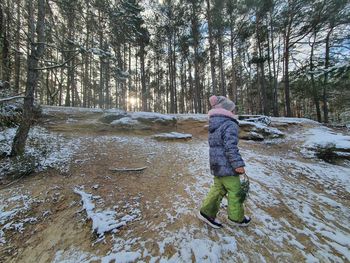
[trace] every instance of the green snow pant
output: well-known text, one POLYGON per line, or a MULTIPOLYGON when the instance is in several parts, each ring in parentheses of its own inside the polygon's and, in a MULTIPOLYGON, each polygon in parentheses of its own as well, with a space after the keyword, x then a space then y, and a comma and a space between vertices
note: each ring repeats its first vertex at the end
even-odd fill
POLYGON ((214 183, 204 201, 200 210, 201 212, 210 217, 215 218, 219 210, 222 199, 227 193, 228 205, 228 218, 231 220, 241 222, 244 218, 244 211, 243 204, 239 200, 237 194, 240 189, 240 180, 239 176, 230 176, 218 177, 214 176, 214 183))

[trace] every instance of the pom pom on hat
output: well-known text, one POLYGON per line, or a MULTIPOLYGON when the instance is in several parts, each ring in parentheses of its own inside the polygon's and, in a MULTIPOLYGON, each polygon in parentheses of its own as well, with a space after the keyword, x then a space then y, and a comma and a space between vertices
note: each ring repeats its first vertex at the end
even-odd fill
POLYGON ((214 95, 209 98, 210 104, 212 107, 213 107, 218 104, 218 97, 214 95))

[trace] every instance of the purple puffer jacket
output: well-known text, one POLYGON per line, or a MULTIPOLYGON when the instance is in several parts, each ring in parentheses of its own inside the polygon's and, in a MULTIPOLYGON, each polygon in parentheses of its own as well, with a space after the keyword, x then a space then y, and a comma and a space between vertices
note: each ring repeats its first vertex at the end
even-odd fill
POLYGON ((233 119, 233 114, 223 109, 214 109, 209 112, 209 134, 208 138, 209 144, 210 150, 209 148, 210 167, 211 173, 215 176, 231 176, 238 175, 234 170, 239 167, 246 166, 239 152, 238 145, 238 128, 239 130, 238 122, 234 117, 233 119))

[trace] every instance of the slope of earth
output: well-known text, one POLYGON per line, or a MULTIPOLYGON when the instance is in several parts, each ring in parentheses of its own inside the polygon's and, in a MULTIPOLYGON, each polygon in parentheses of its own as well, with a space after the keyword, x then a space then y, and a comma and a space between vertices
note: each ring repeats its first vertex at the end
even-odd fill
POLYGON ((208 146, 202 130, 187 125, 193 135, 193 140, 177 142, 156 141, 145 134, 122 134, 103 130, 83 131, 75 128, 81 119, 86 123, 88 116, 68 121, 55 122, 55 131, 60 130, 70 143, 79 141, 79 147, 71 159, 68 171, 47 170, 23 179, 0 189, 0 262, 293 262, 297 261, 318 262, 350 262, 350 227, 348 223, 350 216, 350 169, 347 164, 333 165, 314 159, 305 159, 300 152, 308 129, 316 124, 301 123, 285 127, 286 138, 260 142, 240 141, 241 153, 247 164, 247 172, 251 180, 251 193, 246 205, 246 211, 254 220, 248 228, 236 228, 227 226, 225 199, 218 217, 226 227, 219 230, 211 229, 196 218, 196 213, 212 182, 208 166, 208 146), (110 168, 135 168, 146 167, 143 171, 110 172, 110 168))

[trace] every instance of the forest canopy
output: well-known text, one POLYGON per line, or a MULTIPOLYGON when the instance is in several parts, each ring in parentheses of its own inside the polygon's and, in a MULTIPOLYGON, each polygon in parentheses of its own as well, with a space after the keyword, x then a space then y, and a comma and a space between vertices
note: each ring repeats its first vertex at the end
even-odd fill
MULTIPOLYGON (((349 31, 350 6, 347 0, 273 0, 265 1, 249 0, 235 1, 209 0, 203 1, 193 0, 165 1, 107 0, 1 0, 0 13, 0 76, 2 97, 21 96, 31 97, 40 104, 80 107, 118 108, 134 111, 152 111, 164 113, 205 113, 209 109, 208 98, 213 94, 228 96, 238 105, 238 113, 306 117, 324 122, 339 121, 339 116, 350 110, 349 67, 350 44, 349 31)), ((33 102, 27 98, 28 105, 33 102)))

